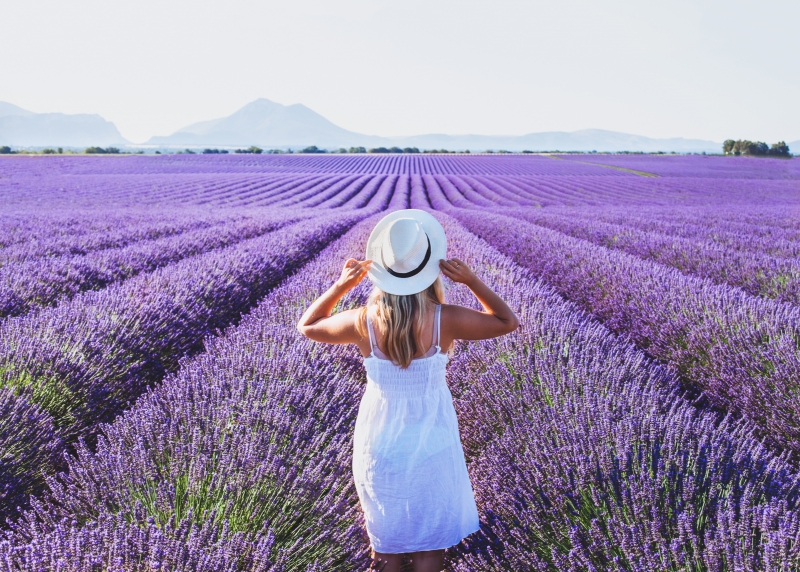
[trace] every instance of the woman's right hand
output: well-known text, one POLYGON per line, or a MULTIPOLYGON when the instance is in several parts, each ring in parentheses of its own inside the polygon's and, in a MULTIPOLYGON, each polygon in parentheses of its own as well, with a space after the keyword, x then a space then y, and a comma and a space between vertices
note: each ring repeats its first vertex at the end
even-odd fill
POLYGON ((340 277, 336 282, 336 286, 346 291, 348 291, 360 283, 366 276, 370 268, 372 261, 368 260, 359 261, 355 259, 351 258, 346 261, 340 277))
POLYGON ((440 268, 442 272, 446 277, 455 282, 462 283, 468 286, 476 281, 477 277, 467 264, 459 259, 455 258, 447 260, 440 260, 440 268))

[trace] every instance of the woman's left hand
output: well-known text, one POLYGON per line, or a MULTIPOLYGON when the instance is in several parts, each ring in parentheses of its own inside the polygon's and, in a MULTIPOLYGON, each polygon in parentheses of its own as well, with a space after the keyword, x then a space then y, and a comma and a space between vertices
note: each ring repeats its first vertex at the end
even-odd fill
POLYGON ((370 268, 372 261, 368 260, 359 261, 355 259, 351 258, 346 261, 340 277, 336 282, 336 286, 346 291, 348 291, 360 283, 366 276, 370 268))

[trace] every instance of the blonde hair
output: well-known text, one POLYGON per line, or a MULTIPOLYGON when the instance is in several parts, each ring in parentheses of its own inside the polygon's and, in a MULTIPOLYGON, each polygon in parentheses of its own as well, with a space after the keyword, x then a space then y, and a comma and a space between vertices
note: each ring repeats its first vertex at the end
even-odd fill
POLYGON ((387 293, 375 287, 370 295, 366 306, 362 306, 357 323, 357 331, 362 338, 368 336, 367 323, 369 307, 376 306, 375 315, 386 355, 391 361, 403 368, 408 367, 419 349, 417 341, 421 338, 426 319, 434 304, 443 304, 445 300, 444 285, 439 275, 434 283, 421 292, 409 295, 396 295, 387 293))

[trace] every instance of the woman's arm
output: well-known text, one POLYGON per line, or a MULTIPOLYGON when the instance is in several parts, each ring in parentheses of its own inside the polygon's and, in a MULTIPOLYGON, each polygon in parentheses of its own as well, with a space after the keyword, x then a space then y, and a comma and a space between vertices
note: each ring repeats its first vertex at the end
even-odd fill
POLYGON ((345 264, 340 277, 329 289, 310 305, 298 322, 297 327, 301 334, 315 341, 335 344, 358 343, 362 339, 355 329, 355 318, 358 310, 350 310, 331 316, 332 310, 344 295, 363 280, 367 273, 371 264, 371 260, 359 261, 350 258, 345 264))
POLYGON ((477 277, 467 264, 456 258, 440 261, 440 267, 443 274, 455 282, 465 284, 472 292, 485 310, 481 312, 459 306, 448 306, 446 317, 442 322, 442 338, 445 343, 453 339, 476 340, 493 338, 512 332, 518 328, 519 322, 515 314, 501 298, 477 277))

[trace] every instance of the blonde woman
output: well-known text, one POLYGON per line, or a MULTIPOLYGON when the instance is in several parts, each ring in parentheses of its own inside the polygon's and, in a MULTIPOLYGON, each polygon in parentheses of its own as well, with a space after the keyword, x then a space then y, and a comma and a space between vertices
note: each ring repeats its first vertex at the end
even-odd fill
POLYGON ((446 259, 446 239, 444 229, 434 217, 424 211, 411 209, 392 212, 377 224, 368 241, 366 260, 347 260, 339 280, 308 308, 297 325, 300 332, 316 342, 357 345, 363 356, 368 379, 355 424, 352 469, 372 551, 372 569, 399 572, 403 554, 410 554, 416 572, 439 572, 443 566, 444 550, 480 528, 478 514, 462 448, 452 397, 445 380, 446 353, 456 339, 471 340, 487 339, 510 333, 519 326, 514 312, 459 259, 446 259), (441 274, 468 287, 483 306, 484 312, 445 303, 441 274), (375 286, 366 306, 330 315, 337 302, 367 275, 375 286))

